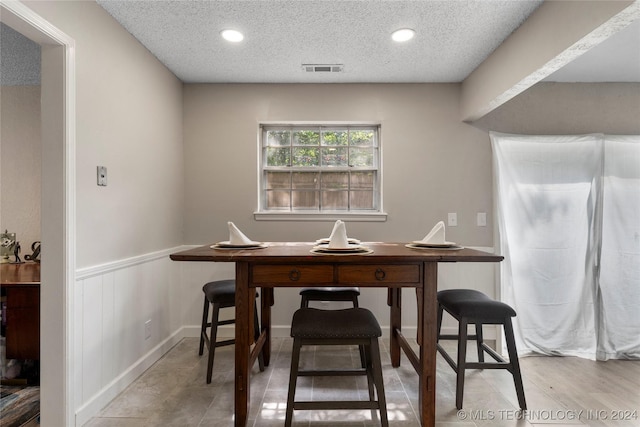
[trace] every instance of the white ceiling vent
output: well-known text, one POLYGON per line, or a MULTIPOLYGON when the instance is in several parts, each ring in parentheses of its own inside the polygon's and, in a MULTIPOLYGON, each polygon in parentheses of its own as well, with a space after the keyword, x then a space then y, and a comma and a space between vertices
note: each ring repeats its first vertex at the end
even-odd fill
POLYGON ((343 72, 344 68, 344 64, 302 64, 302 70, 306 72, 321 73, 330 73, 343 72))

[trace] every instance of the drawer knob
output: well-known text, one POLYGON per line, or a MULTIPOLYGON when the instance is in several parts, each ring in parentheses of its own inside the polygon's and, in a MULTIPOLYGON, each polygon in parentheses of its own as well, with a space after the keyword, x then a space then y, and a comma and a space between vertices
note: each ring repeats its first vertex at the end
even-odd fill
POLYGON ((292 281, 297 281, 299 280, 301 275, 300 271, 296 269, 292 269, 289 273, 289 279, 292 281))
POLYGON ((379 268, 375 270, 375 276, 376 280, 381 281, 385 279, 386 275, 385 271, 379 268))

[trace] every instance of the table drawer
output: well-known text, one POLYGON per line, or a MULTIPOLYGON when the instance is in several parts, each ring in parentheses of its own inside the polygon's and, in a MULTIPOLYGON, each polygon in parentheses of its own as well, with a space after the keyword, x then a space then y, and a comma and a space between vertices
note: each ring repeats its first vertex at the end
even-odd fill
POLYGON ((252 267, 253 281, 254 284, 270 284, 293 283, 299 284, 318 283, 334 283, 333 272, 333 266, 329 265, 256 265, 252 267))
POLYGON ((338 282, 341 284, 383 284, 420 283, 420 265, 414 264, 409 265, 343 265, 338 267, 338 282))

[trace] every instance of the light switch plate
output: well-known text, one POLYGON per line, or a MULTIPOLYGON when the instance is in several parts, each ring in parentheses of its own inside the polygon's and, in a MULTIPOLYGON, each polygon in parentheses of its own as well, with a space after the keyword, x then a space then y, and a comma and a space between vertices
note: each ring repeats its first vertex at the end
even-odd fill
POLYGON ((448 213, 448 226, 457 226, 457 213, 448 213))
POLYGON ((487 217, 485 212, 478 212, 477 215, 477 226, 485 227, 487 224, 487 217))
POLYGON ((104 166, 98 166, 97 169, 97 185, 100 186, 107 186, 107 168, 104 166))

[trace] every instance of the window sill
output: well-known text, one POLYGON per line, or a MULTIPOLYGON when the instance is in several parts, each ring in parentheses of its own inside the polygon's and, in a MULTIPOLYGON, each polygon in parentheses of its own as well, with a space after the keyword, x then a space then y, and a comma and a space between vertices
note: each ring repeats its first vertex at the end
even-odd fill
POLYGON ((340 219, 347 221, 358 222, 385 222, 387 219, 387 214, 383 212, 374 212, 370 213, 356 212, 327 212, 323 213, 313 212, 306 213, 300 212, 254 212, 254 219, 258 221, 334 221, 340 219))

